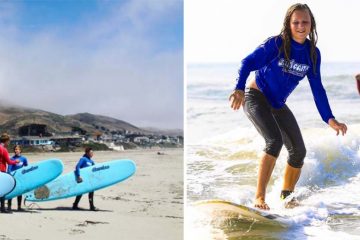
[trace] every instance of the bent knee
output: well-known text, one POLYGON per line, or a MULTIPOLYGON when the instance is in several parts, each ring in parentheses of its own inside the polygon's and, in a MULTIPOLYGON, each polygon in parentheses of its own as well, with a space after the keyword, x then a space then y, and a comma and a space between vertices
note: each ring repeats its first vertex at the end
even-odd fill
POLYGON ((281 139, 277 139, 279 140, 266 141, 266 146, 264 151, 268 154, 269 154, 277 158, 279 156, 281 149, 283 145, 283 141, 281 139))
POLYGON ((299 148, 294 151, 290 153, 289 152, 288 164, 293 167, 296 168, 301 168, 303 166, 305 157, 306 155, 306 148, 304 147, 300 148, 299 148))

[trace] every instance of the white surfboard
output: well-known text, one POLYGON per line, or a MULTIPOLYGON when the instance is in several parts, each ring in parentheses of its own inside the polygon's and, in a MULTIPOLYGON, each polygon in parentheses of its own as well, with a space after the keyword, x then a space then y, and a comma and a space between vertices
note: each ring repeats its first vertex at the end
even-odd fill
POLYGON ((264 211, 231 202, 223 200, 217 199, 212 199, 210 200, 206 200, 197 202, 192 205, 197 209, 205 213, 210 217, 215 219, 216 218, 234 218, 241 219, 249 221, 256 221, 265 224, 278 225, 286 228, 288 220, 284 217, 277 214, 274 214, 268 211, 264 211))
POLYGON ((16 185, 16 181, 15 181, 14 177, 9 174, 1 172, 0 173, 0 197, 2 197, 10 192, 14 189, 16 185))

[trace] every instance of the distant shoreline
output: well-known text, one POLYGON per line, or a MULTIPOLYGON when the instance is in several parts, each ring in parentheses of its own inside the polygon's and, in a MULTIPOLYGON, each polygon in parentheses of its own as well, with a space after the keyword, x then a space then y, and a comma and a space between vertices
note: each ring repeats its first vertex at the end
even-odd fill
MULTIPOLYGON (((127 149, 119 151, 113 150, 98 150, 94 152, 99 153, 107 153, 111 152, 116 153, 136 153, 153 152, 157 152, 157 151, 161 152, 166 151, 164 152, 171 151, 175 151, 182 150, 183 152, 184 148, 183 147, 165 148, 159 148, 155 147, 153 148, 143 148, 131 149, 127 149)), ((22 152, 22 154, 27 155, 39 155, 44 154, 49 155, 54 154, 58 154, 65 153, 63 154, 70 153, 78 153, 82 154, 83 152, 83 150, 78 149, 77 151, 51 152, 52 151, 36 152, 22 152)), ((9 154, 12 155, 11 153, 9 150, 9 154)))

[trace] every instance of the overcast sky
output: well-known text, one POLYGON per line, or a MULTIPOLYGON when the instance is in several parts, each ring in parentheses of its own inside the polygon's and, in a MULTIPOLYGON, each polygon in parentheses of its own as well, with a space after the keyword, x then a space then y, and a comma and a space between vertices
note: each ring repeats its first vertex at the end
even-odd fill
POLYGON ((62 0, 24 0, 8 1, 0 0, 0 99, 18 105, 36 108, 60 114, 71 114, 86 112, 114 117, 141 127, 176 128, 183 128, 183 2, 179 0, 78 0, 74 1, 62 0))
MULTIPOLYGON (((188 0, 185 5, 185 58, 188 63, 223 62, 240 62, 245 56, 251 52, 268 37, 276 35, 280 33, 285 15, 288 8, 298 1, 278 0, 253 0, 249 1, 237 0, 198 0, 194 1, 188 0)), ((360 49, 359 45, 360 33, 359 29, 360 21, 359 15, 360 1, 356 0, 328 0, 324 1, 316 0, 305 0, 299 2, 308 4, 314 14, 317 25, 319 39, 318 44, 322 54, 322 61, 353 62, 360 62, 360 49)))

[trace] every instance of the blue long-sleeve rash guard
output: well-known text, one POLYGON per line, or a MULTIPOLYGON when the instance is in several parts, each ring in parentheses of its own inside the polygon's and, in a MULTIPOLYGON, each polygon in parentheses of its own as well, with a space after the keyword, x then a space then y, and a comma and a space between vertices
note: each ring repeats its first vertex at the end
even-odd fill
POLYGON ((79 177, 80 175, 80 169, 83 168, 91 166, 95 164, 93 160, 86 155, 83 155, 83 158, 82 156, 76 166, 75 173, 76 177, 79 177))
POLYGON ((25 166, 28 166, 28 162, 26 157, 19 155, 21 156, 15 155, 12 158, 11 156, 11 160, 19 160, 19 163, 18 163, 14 165, 8 165, 8 171, 7 169, 8 173, 9 173, 13 171, 17 170, 25 166))
POLYGON ((303 45, 291 39, 291 56, 288 68, 284 68, 284 53, 279 54, 279 52, 282 41, 281 36, 276 36, 268 39, 243 60, 240 68, 235 89, 244 90, 246 81, 251 71, 255 71, 256 83, 261 92, 265 95, 272 107, 277 108, 281 108, 285 103, 287 98, 305 76, 308 78, 316 106, 324 122, 328 123, 329 118, 334 118, 331 110, 325 90, 321 82, 320 66, 321 60, 320 51, 316 47, 317 58, 315 74, 313 70, 313 65, 310 56, 310 42, 307 38, 303 45))

